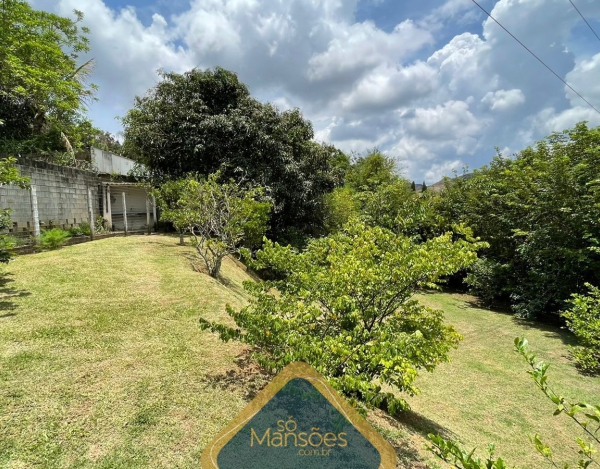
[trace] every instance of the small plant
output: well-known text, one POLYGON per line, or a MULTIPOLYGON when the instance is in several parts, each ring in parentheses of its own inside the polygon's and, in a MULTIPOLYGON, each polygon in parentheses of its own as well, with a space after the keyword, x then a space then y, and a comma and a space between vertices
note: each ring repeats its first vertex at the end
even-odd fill
POLYGON ((573 294, 570 302, 570 309, 560 314, 566 319, 568 328, 574 333, 578 340, 578 346, 572 347, 571 352, 578 366, 583 372, 591 374, 600 374, 600 289, 588 283, 585 286, 590 290, 588 295, 573 294))
POLYGON ((78 227, 72 227, 67 230, 69 234, 71 237, 82 236, 83 234, 80 228, 78 227))
POLYGON ((39 245, 41 249, 46 250, 53 250, 62 247, 70 236, 69 232, 58 228, 54 228, 52 229, 43 231, 39 238, 39 245))
POLYGON ((96 218, 94 227, 95 233, 101 233, 99 234, 108 233, 111 231, 111 228, 108 220, 101 216, 97 216, 96 218))
POLYGON ((90 223, 86 222, 87 221, 83 221, 79 223, 79 229, 83 235, 88 236, 92 235, 91 234, 91 230, 90 223))

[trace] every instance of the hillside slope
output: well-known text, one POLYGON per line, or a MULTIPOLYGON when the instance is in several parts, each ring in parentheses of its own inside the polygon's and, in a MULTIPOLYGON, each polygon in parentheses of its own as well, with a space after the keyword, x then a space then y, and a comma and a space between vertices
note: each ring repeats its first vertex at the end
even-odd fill
MULTIPOLYGON (((21 257, 9 265, 0 292, 0 468, 199 468, 201 450, 239 412, 265 381, 249 364, 236 360, 244 349, 235 343, 223 344, 212 334, 198 330, 198 317, 228 321, 224 304, 243 305, 242 281, 251 279, 242 266, 229 258, 224 264, 222 282, 195 271, 190 264, 192 248, 177 246, 177 238, 165 236, 135 236, 108 239, 21 257)), ((552 362, 552 380, 556 388, 572 398, 600 401, 600 379, 581 377, 568 359, 568 335, 561 331, 514 321, 510 316, 476 308, 471 297, 438 293, 418 296, 426 304, 444 310, 447 318, 465 337, 450 363, 441 365, 433 374, 426 373, 417 380, 424 393, 408 399, 413 410, 396 420, 376 411, 368 417, 396 447, 403 468, 428 467, 433 458, 422 449, 427 432, 440 432, 463 441, 467 446, 483 448, 494 440, 500 453, 518 467, 538 467, 543 464, 528 444, 527 434, 538 432, 556 447, 567 446, 578 433, 563 418, 552 418, 552 405, 544 401, 525 371, 525 365, 512 350, 512 338, 525 334, 541 357, 552 362)))

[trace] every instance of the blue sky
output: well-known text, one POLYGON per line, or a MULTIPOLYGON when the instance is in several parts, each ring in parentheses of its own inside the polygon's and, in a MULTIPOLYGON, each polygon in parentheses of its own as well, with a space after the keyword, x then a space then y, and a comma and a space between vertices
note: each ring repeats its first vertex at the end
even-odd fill
MULTIPOLYGON (((397 160, 407 178, 432 183, 466 165, 472 168, 489 162, 496 146, 509 155, 554 131, 560 131, 584 119, 600 126, 600 115, 586 105, 468 0, 31 0, 34 6, 68 16, 75 7, 85 13, 85 24, 91 28, 91 56, 97 61, 92 81, 99 85, 98 101, 89 111, 96 125, 117 134, 122 129, 116 117, 126 114, 134 99, 156 83, 158 68, 182 72, 191 68, 222 66, 238 73, 256 97, 284 108, 297 107, 313 122, 317 139, 333 143, 346 151, 361 153, 376 146, 397 160)), ((481 0, 481 4, 590 102, 600 109, 600 43, 567 0, 481 0)), ((573 0, 600 35, 600 1, 591 0, 573 0)))

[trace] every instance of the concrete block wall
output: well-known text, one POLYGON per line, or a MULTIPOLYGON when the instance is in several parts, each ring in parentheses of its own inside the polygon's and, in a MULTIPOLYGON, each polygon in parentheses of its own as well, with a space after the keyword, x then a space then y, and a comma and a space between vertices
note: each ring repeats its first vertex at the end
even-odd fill
MULTIPOLYGON (((31 184, 36 186, 40 225, 42 229, 52 226, 67 229, 78 224, 83 221, 89 222, 88 207, 88 188, 92 189, 94 216, 99 215, 99 201, 98 188, 101 181, 95 173, 24 158, 19 158, 17 166, 22 175, 30 178, 31 184)), ((33 219, 31 205, 30 191, 11 186, 2 186, 0 190, 0 207, 12 209, 11 218, 14 225, 10 232, 16 235, 28 235, 33 232, 33 219)))

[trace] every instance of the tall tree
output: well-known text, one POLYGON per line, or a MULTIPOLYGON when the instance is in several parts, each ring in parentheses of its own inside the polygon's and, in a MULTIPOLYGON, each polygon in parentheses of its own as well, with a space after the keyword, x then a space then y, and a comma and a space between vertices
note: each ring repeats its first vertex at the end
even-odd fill
POLYGON ((238 181, 249 180, 264 188, 273 201, 274 209, 271 223, 272 235, 278 239, 291 239, 296 233, 302 236, 320 234, 323 229, 323 196, 343 181, 348 159, 336 148, 314 142, 312 126, 297 109, 282 112, 272 105, 259 102, 251 97, 246 86, 240 82, 235 74, 221 68, 203 71, 195 69, 183 74, 160 72, 161 81, 143 97, 137 97, 133 107, 123 119, 126 153, 146 164, 157 178, 177 178, 191 172, 206 175, 220 170, 224 179, 233 178, 238 181))
POLYGON ((555 318, 558 311, 564 308, 572 293, 585 293, 585 282, 600 285, 600 128, 591 129, 583 122, 562 133, 556 133, 517 154, 516 159, 504 157, 499 153, 490 164, 475 172, 470 179, 458 178, 448 181, 441 200, 440 213, 449 221, 466 223, 474 229, 474 233, 490 244, 468 279, 477 293, 489 300, 504 300, 510 302, 515 312, 521 316, 555 318))
POLYGON ((48 12, 35 10, 25 0, 3 0, 0 4, 0 119, 6 125, 0 126, 0 139, 27 139, 43 134, 53 134, 51 140, 60 145, 80 119, 85 103, 93 99, 96 85, 86 83, 93 64, 90 60, 81 64, 80 55, 89 51, 88 28, 79 26, 84 14, 75 10, 75 19, 65 18, 48 12))

